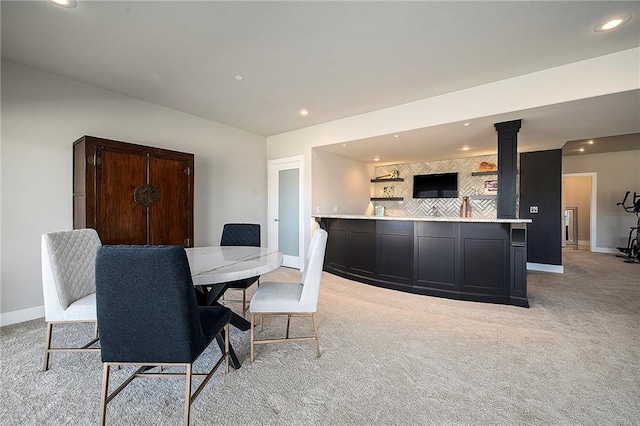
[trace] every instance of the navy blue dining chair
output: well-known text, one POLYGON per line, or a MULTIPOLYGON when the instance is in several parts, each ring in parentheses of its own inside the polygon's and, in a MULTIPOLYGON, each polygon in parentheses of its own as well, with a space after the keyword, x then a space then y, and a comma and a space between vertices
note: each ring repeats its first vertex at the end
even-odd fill
POLYGON ((220 365, 224 362, 229 372, 229 322, 232 312, 227 308, 218 306, 212 307, 197 306, 189 265, 184 248, 177 246, 102 246, 97 251, 95 268, 97 317, 103 367, 103 378, 100 411, 100 424, 105 425, 107 404, 136 377, 185 378, 184 424, 188 426, 191 405, 220 365), (193 363, 219 334, 224 340, 224 351, 207 374, 197 374, 192 371, 193 363), (140 367, 115 390, 109 394, 109 375, 111 366, 135 365, 140 367), (184 372, 174 373, 164 372, 163 367, 184 367, 184 372), (203 378, 202 382, 192 394, 192 378, 203 378))
MULTIPOLYGON (((260 228, 260 224, 244 223, 228 223, 223 226, 223 230, 220 245, 223 246, 250 246, 261 247, 260 228)), ((247 290, 255 283, 259 283, 259 276, 233 281, 227 285, 227 289, 233 289, 242 290, 242 315, 248 310, 247 297, 247 290)), ((223 299, 226 301, 233 301, 235 300, 223 299)))

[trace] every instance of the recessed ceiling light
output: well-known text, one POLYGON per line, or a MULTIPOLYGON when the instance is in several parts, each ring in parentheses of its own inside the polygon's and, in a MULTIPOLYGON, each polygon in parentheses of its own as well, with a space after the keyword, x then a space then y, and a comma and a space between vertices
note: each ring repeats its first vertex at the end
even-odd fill
POLYGON ((577 151, 582 152, 586 151, 585 150, 584 148, 581 148, 577 151))
POLYGON ((464 128, 465 127, 468 127, 472 125, 474 123, 468 122, 467 122, 463 123, 464 128))
POLYGON ((309 110, 305 109, 301 109, 298 111, 300 115, 305 116, 307 116, 309 114, 309 110))
POLYGON ((75 0, 49 0, 53 3, 60 6, 68 8, 74 8, 78 5, 77 4, 75 0))
POLYGON ((589 140, 587 143, 587 144, 592 145, 594 144, 594 141, 593 140, 589 140))
POLYGON ((373 158, 373 161, 379 161, 383 158, 380 157, 377 157, 377 156, 373 158))
POLYGON ((627 14, 622 15, 607 19, 599 24, 593 30, 597 32, 602 32, 611 30, 619 27, 627 22, 631 19, 631 15, 627 14))
POLYGON ((395 134, 394 137, 394 138, 398 138, 401 136, 399 134, 395 134))
POLYGON ((342 144, 342 147, 346 147, 349 145, 345 144, 342 144))
POLYGON ((465 146, 460 149, 463 151, 467 151, 471 149, 470 147, 466 146, 465 146))
POLYGON ((239 81, 241 81, 245 78, 244 77, 240 75, 236 75, 234 78, 239 81))

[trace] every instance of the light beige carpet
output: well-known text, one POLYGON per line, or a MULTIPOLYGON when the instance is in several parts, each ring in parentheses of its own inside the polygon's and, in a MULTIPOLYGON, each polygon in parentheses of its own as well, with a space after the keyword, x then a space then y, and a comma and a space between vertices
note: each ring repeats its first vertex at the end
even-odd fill
MULTIPOLYGON (((640 423, 640 265, 628 264, 612 255, 564 251, 565 274, 528 273, 530 308, 466 302, 401 293, 354 282, 324 274, 318 311, 322 356, 316 359, 313 342, 258 346, 255 364, 249 362, 249 332, 232 331, 232 342, 244 366, 227 374, 217 373, 192 407, 192 425, 288 424, 293 425, 468 425, 631 425, 640 423)), ((0 417, 1 425, 88 425, 97 424, 101 378, 99 354, 53 354, 51 371, 40 372, 45 323, 37 320, 0 329, 2 394, 0 417)), ((182 423, 183 381, 138 379, 108 405, 107 425, 176 425, 182 423)), ((300 273, 283 267, 261 280, 297 280, 300 273)), ((82 340, 92 334, 89 326, 79 332, 69 327, 63 340, 82 340)), ((311 333, 310 323, 299 318, 291 322, 296 334, 311 333)), ((266 334, 284 331, 284 320, 265 321, 266 334)), ((112 383, 124 377, 131 369, 115 371, 112 383)), ((219 351, 214 343, 207 351, 206 362, 219 351)))

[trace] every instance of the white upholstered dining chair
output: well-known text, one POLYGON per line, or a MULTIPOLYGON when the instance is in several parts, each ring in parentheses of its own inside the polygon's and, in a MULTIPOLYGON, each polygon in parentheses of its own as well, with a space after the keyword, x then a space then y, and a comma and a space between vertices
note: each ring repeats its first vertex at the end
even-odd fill
POLYGON ((44 356, 44 371, 48 370, 50 354, 56 352, 97 352, 101 350, 91 346, 98 341, 96 316, 95 281, 95 257, 97 248, 102 245, 100 239, 95 229, 76 229, 69 231, 54 232, 43 234, 41 239, 42 277, 46 327, 46 332, 44 356), (93 339, 82 347, 68 348, 51 348, 53 325, 64 323, 85 323, 87 322, 96 324, 93 339))
POLYGON ((259 344, 275 343, 282 342, 315 340, 317 354, 320 358, 320 349, 316 314, 327 239, 327 231, 318 228, 313 235, 307 256, 307 263, 300 283, 280 282, 262 282, 252 297, 249 308, 251 323, 250 334, 251 362, 254 362, 254 345, 259 344), (274 339, 256 340, 255 335, 255 314, 263 316, 287 316, 287 324, 286 335, 284 339, 274 339), (292 316, 307 316, 312 318, 314 331, 314 336, 290 338, 289 333, 290 320, 292 316))

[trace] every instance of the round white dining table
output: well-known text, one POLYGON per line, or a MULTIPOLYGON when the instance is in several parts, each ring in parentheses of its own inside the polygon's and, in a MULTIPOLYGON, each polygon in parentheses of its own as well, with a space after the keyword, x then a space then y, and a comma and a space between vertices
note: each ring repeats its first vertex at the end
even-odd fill
POLYGON ((208 247, 185 248, 190 266, 194 285, 208 285, 221 284, 261 275, 274 270, 281 266, 283 261, 283 254, 277 250, 259 247, 235 246, 208 246, 208 247))
MULTIPOLYGON (((185 248, 191 271, 193 285, 201 289, 199 293, 207 293, 211 298, 210 304, 221 306, 217 299, 222 296, 231 282, 257 276, 275 270, 283 264, 283 254, 277 250, 266 248, 247 246, 208 246, 208 247, 185 248)), ((249 330, 250 322, 236 313, 232 311, 230 324, 243 331, 249 330)), ((233 348, 230 344, 229 349, 230 363, 237 370, 241 365, 233 348)), ((217 339, 221 350, 225 350, 222 339, 217 339)))

